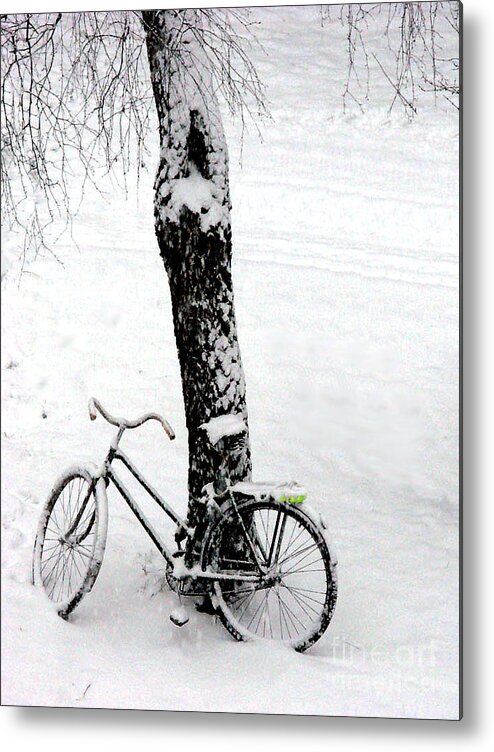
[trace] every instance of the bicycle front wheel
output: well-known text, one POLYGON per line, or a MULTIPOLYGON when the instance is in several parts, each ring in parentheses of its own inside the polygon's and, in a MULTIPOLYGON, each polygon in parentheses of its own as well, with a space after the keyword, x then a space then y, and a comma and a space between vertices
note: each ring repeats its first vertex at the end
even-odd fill
POLYGON ((81 600, 92 588, 99 572, 105 549, 107 532, 107 499, 104 481, 96 476, 89 467, 76 467, 68 469, 55 485, 41 514, 34 549, 33 567, 34 583, 41 587, 62 618, 67 618, 81 600))
POLYGON ((238 514, 233 505, 225 514, 213 531, 209 552, 209 562, 213 571, 230 575, 249 575, 253 581, 258 575, 258 582, 227 579, 213 581, 212 601, 224 626, 238 641, 254 638, 281 640, 302 653, 321 637, 329 625, 335 607, 337 591, 336 564, 333 560, 322 529, 302 508, 270 499, 258 500, 251 499, 238 505, 238 514))

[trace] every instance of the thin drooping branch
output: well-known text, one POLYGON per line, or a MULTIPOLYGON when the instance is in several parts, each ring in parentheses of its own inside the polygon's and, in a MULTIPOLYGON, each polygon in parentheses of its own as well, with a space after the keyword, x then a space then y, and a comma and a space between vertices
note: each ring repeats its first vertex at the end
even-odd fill
POLYGON ((347 42, 347 73, 342 97, 344 110, 352 102, 362 111, 370 96, 371 59, 375 62, 377 71, 383 75, 391 89, 390 111, 398 101, 410 117, 417 113, 418 98, 419 92, 431 92, 436 100, 442 94, 454 107, 459 108, 459 59, 460 5, 456 2, 405 2, 382 4, 344 4, 338 7, 321 6, 321 21, 323 25, 337 17, 345 29, 347 42), (376 43, 384 35, 387 48, 385 55, 376 43))
POLYGON ((24 240, 24 254, 34 254, 54 241, 49 229, 58 233, 68 228, 89 183, 99 191, 97 169, 111 171, 118 162, 121 175, 125 176, 134 161, 139 168, 145 149, 145 135, 152 110, 152 97, 149 89, 142 29, 131 15, 120 13, 80 13, 76 14, 28 14, 3 16, 1 20, 2 48, 2 205, 5 220, 19 229, 24 240))
MULTIPOLYGON (((1 20, 1 124, 2 152, 1 171, 3 220, 19 230, 23 246, 20 250, 23 257, 34 256, 43 248, 54 248, 59 233, 69 228, 89 185, 101 193, 101 173, 110 172, 127 187, 126 179, 131 169, 139 173, 149 152, 147 136, 151 125, 157 127, 145 42, 146 30, 141 12, 102 12, 2 15, 1 20)), ((254 121, 266 112, 262 87, 249 55, 254 39, 248 14, 240 10, 196 10, 188 23, 204 51, 212 74, 208 82, 244 124, 247 116, 254 121)), ((183 55, 183 46, 178 43, 172 54, 183 55)), ((197 75, 201 77, 202 63, 197 68, 197 75)), ((188 32, 184 21, 183 35, 188 32)))

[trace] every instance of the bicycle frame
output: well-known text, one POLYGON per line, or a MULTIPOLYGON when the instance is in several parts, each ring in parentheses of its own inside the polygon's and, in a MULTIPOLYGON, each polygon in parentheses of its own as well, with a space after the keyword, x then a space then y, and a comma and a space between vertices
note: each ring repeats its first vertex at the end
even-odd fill
POLYGON ((104 466, 105 472, 102 477, 108 482, 112 482, 146 532, 168 564, 173 565, 174 561, 172 553, 137 504, 112 466, 114 460, 119 460, 128 470, 146 492, 173 521, 176 525, 188 535, 191 532, 186 523, 148 482, 122 450, 117 446, 123 432, 122 427, 118 433, 116 440, 109 450, 104 466))
MULTIPOLYGON (((186 523, 148 482, 118 445, 125 428, 121 426, 115 439, 110 448, 104 464, 104 472, 101 477, 105 480, 106 484, 112 482, 156 547, 169 565, 173 567, 176 561, 172 553, 153 526, 136 503, 132 496, 112 466, 114 460, 119 460, 128 470, 146 492, 187 536, 191 535, 193 531, 188 527, 186 523)), ((213 580, 234 580, 240 582, 259 582, 259 576, 245 574, 231 575, 233 574, 209 572, 206 568, 177 577, 177 579, 185 579, 192 576, 213 580)), ((248 542, 252 546, 249 536, 247 535, 248 542)))

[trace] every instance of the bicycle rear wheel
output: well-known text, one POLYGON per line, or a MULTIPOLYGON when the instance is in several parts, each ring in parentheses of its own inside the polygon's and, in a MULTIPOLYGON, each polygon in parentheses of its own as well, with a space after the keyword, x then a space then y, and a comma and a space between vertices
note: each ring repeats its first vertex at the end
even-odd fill
POLYGON ((303 509, 270 499, 259 501, 251 499, 238 506, 238 515, 233 506, 228 510, 212 533, 209 552, 209 564, 214 571, 227 574, 252 575, 260 574, 258 582, 227 580, 214 581, 211 595, 213 603, 224 626, 238 641, 256 638, 281 640, 302 653, 316 642, 326 630, 332 617, 337 597, 336 564, 332 559, 323 531, 303 509))
POLYGON ((92 589, 100 568, 105 549, 107 532, 107 501, 104 481, 95 476, 91 469, 86 467, 73 467, 66 471, 55 485, 41 514, 34 548, 33 567, 34 583, 41 587, 62 618, 67 618, 84 596, 92 589))

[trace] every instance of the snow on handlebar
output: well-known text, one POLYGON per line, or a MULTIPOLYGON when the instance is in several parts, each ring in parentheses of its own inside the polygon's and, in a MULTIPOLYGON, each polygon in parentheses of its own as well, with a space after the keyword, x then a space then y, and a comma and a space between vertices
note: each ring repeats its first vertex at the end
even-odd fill
POLYGON ((161 416, 156 413, 148 413, 133 421, 123 418, 113 416, 105 410, 99 401, 95 398, 90 398, 88 405, 89 414, 91 420, 95 420, 97 416, 98 411, 107 422, 120 428, 135 428, 150 420, 155 420, 160 423, 171 440, 175 439, 175 433, 167 421, 161 416))

